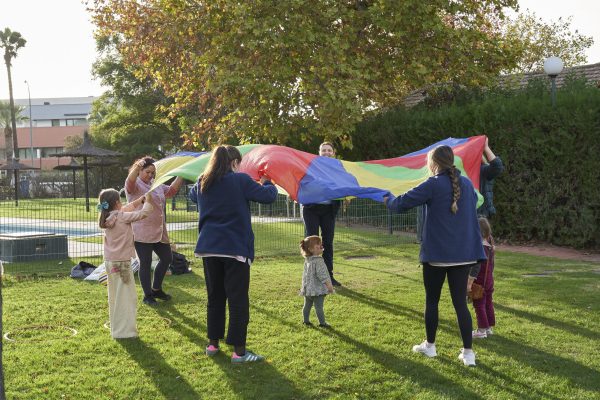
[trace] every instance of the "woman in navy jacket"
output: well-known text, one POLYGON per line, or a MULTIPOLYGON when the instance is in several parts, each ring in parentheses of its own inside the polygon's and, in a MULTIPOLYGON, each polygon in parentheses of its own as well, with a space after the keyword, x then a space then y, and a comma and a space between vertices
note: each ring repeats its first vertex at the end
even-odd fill
POLYGON ((213 356, 219 352, 219 340, 224 337, 225 327, 225 303, 229 305, 229 324, 226 343, 233 346, 232 363, 240 363, 264 360, 263 357, 246 350, 247 327, 249 320, 249 296, 250 266, 254 258, 254 236, 251 226, 249 200, 267 204, 272 203, 276 200, 277 190, 273 184, 262 176, 260 185, 246 174, 237 172, 242 159, 240 152, 234 146, 218 146, 213 152, 205 171, 189 194, 190 200, 198 204, 200 216, 199 221, 199 233, 195 254, 203 259, 204 271, 208 298, 207 307, 207 331, 209 344, 206 348, 206 355, 213 356))
POLYGON ((472 320, 466 302, 468 288, 478 273, 479 262, 486 259, 482 243, 476 210, 477 196, 470 180, 462 176, 454 164, 454 154, 449 146, 439 146, 428 153, 428 167, 432 176, 426 181, 399 197, 390 196, 384 198, 388 208, 394 212, 400 213, 420 205, 426 205, 425 221, 420 253, 420 260, 423 265, 423 276, 426 295, 425 320, 427 338, 422 344, 413 346, 413 351, 432 357, 436 356, 435 340, 438 323, 438 305, 443 284, 447 276, 452 300, 457 316, 463 344, 459 357, 468 366, 475 366, 475 354, 472 350, 472 320))

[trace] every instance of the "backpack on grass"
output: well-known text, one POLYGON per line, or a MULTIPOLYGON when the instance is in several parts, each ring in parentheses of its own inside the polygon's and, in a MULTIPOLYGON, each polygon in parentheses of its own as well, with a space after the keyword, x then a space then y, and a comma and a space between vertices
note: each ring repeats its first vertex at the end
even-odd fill
POLYGON ((191 272, 189 266, 190 262, 187 260, 186 256, 180 253, 173 251, 172 253, 173 257, 173 261, 169 267, 173 275, 178 275, 191 272))

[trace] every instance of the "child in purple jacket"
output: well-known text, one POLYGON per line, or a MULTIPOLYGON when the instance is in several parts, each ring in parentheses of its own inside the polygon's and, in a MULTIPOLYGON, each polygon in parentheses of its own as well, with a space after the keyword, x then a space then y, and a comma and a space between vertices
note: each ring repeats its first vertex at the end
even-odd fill
POLYGON ((487 261, 482 262, 480 270, 475 282, 476 283, 483 286, 484 290, 482 299, 473 300, 473 305, 476 313, 478 329, 474 330, 472 334, 473 338, 485 338, 493 333, 493 328, 495 325, 495 315, 492 297, 494 290, 494 278, 493 274, 494 268, 494 246, 490 223, 485 217, 480 217, 479 222, 483 245, 487 257, 487 261))

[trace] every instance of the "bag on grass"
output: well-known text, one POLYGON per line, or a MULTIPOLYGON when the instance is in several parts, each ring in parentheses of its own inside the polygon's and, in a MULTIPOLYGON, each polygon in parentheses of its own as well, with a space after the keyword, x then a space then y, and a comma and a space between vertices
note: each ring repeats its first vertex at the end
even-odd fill
POLYGON ((96 268, 97 267, 93 265, 84 261, 80 261, 79 263, 72 268, 70 275, 71 278, 78 279, 84 279, 93 272, 96 268))
POLYGON ((174 275, 178 275, 190 272, 189 265, 190 264, 186 257, 183 254, 173 251, 173 260, 169 268, 174 275))

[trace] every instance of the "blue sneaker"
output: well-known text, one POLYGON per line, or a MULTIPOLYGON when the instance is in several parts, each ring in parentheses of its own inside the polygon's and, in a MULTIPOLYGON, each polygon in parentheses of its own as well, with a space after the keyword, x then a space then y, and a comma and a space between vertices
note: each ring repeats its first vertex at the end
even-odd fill
POLYGON ((266 358, 260 355, 259 355, 247 350, 244 356, 240 356, 233 352, 232 356, 231 361, 233 364, 237 364, 262 361, 266 358))

